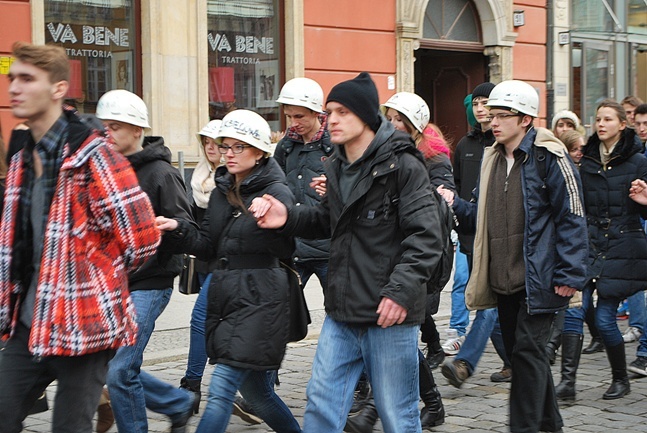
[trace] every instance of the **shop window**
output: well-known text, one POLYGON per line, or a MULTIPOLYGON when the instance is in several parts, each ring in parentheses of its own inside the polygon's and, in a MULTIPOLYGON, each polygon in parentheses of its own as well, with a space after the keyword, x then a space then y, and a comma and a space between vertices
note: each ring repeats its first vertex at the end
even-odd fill
POLYGON ((136 7, 136 2, 132 0, 45 0, 45 41, 63 46, 69 56, 71 65, 70 88, 67 95, 68 101, 77 107, 81 112, 94 113, 97 101, 106 91, 119 88, 137 92, 139 88, 138 79, 139 75, 139 40, 136 7))
POLYGON ((577 41, 573 43, 572 54, 573 100, 574 111, 579 115, 585 125, 591 128, 596 114, 597 106, 604 100, 608 98, 614 99, 613 76, 610 61, 613 57, 611 43, 600 41, 577 41))
POLYGON ((572 0, 571 9, 572 22, 571 29, 580 31, 609 32, 614 31, 614 18, 612 14, 613 10, 607 9, 602 1, 580 0, 572 0))
POLYGON ((256 111, 268 121, 274 131, 280 128, 279 106, 276 102, 280 89, 281 71, 280 17, 279 0, 239 0, 235 2, 223 0, 208 0, 208 46, 210 119, 220 118, 233 109, 242 108, 256 111))

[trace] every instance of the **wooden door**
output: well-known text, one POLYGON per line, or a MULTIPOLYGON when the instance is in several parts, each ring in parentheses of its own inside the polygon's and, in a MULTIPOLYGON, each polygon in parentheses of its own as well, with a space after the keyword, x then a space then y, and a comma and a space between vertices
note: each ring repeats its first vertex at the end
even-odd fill
POLYGON ((431 121, 439 126, 453 147, 469 130, 465 108, 463 104, 464 99, 478 84, 487 81, 486 70, 486 57, 481 53, 447 51, 424 49, 420 49, 415 52, 416 57, 415 68, 415 93, 419 94, 429 105, 431 114, 431 121))

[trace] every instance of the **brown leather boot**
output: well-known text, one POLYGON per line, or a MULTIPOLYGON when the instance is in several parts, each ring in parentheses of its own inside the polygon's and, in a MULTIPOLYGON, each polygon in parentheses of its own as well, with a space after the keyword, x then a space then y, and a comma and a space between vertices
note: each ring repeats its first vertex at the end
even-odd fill
POLYGON ((96 429, 97 433, 105 433, 111 428, 114 423, 114 415, 112 411, 108 389, 104 386, 97 410, 98 417, 97 422, 96 429))

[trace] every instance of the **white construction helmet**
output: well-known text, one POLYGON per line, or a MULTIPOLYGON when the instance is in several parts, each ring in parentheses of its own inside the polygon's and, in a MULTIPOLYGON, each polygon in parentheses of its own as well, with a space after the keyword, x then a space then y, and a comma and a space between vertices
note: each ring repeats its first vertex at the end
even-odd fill
POLYGON ((150 128, 148 120, 148 113, 146 105, 140 97, 133 93, 123 89, 107 91, 98 101, 96 112, 96 117, 102 120, 113 120, 122 122, 145 128, 150 128))
POLYGON ((217 134, 216 139, 217 143, 222 143, 222 138, 233 138, 241 141, 268 153, 272 153, 271 138, 271 130, 269 125, 265 119, 255 112, 249 110, 239 109, 229 113, 222 119, 222 123, 217 134))
POLYGON ((430 118, 430 111, 428 105, 421 97, 416 94, 408 92, 399 92, 390 97, 381 107, 383 114, 391 107, 406 117, 417 130, 422 133, 429 122, 430 118))
POLYGON ((529 84, 523 81, 515 80, 508 80, 500 83, 494 87, 488 99, 487 108, 500 107, 507 108, 513 111, 534 117, 538 117, 539 111, 539 96, 537 91, 529 84))
POLYGON ((293 78, 284 84, 280 92, 277 102, 281 104, 300 106, 304 107, 316 112, 323 113, 323 91, 320 85, 315 81, 310 78, 293 78))
POLYGON ((202 146, 202 136, 211 138, 215 140, 219 131, 222 121, 220 120, 212 120, 202 128, 200 132, 196 133, 196 137, 202 146))

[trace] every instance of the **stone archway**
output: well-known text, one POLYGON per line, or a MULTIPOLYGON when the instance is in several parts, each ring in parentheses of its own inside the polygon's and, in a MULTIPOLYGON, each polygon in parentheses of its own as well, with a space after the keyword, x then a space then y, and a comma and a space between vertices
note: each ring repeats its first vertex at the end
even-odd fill
MULTIPOLYGON (((490 81, 499 82, 512 77, 512 47, 516 38, 516 34, 510 30, 510 19, 513 5, 511 0, 471 0, 478 12, 481 24, 483 41, 485 49, 483 54, 490 58, 489 67, 490 81)), ((397 39, 396 84, 397 91, 414 91, 414 58, 413 51, 419 48, 419 42, 423 32, 423 21, 429 0, 396 0, 396 35, 397 39)))

